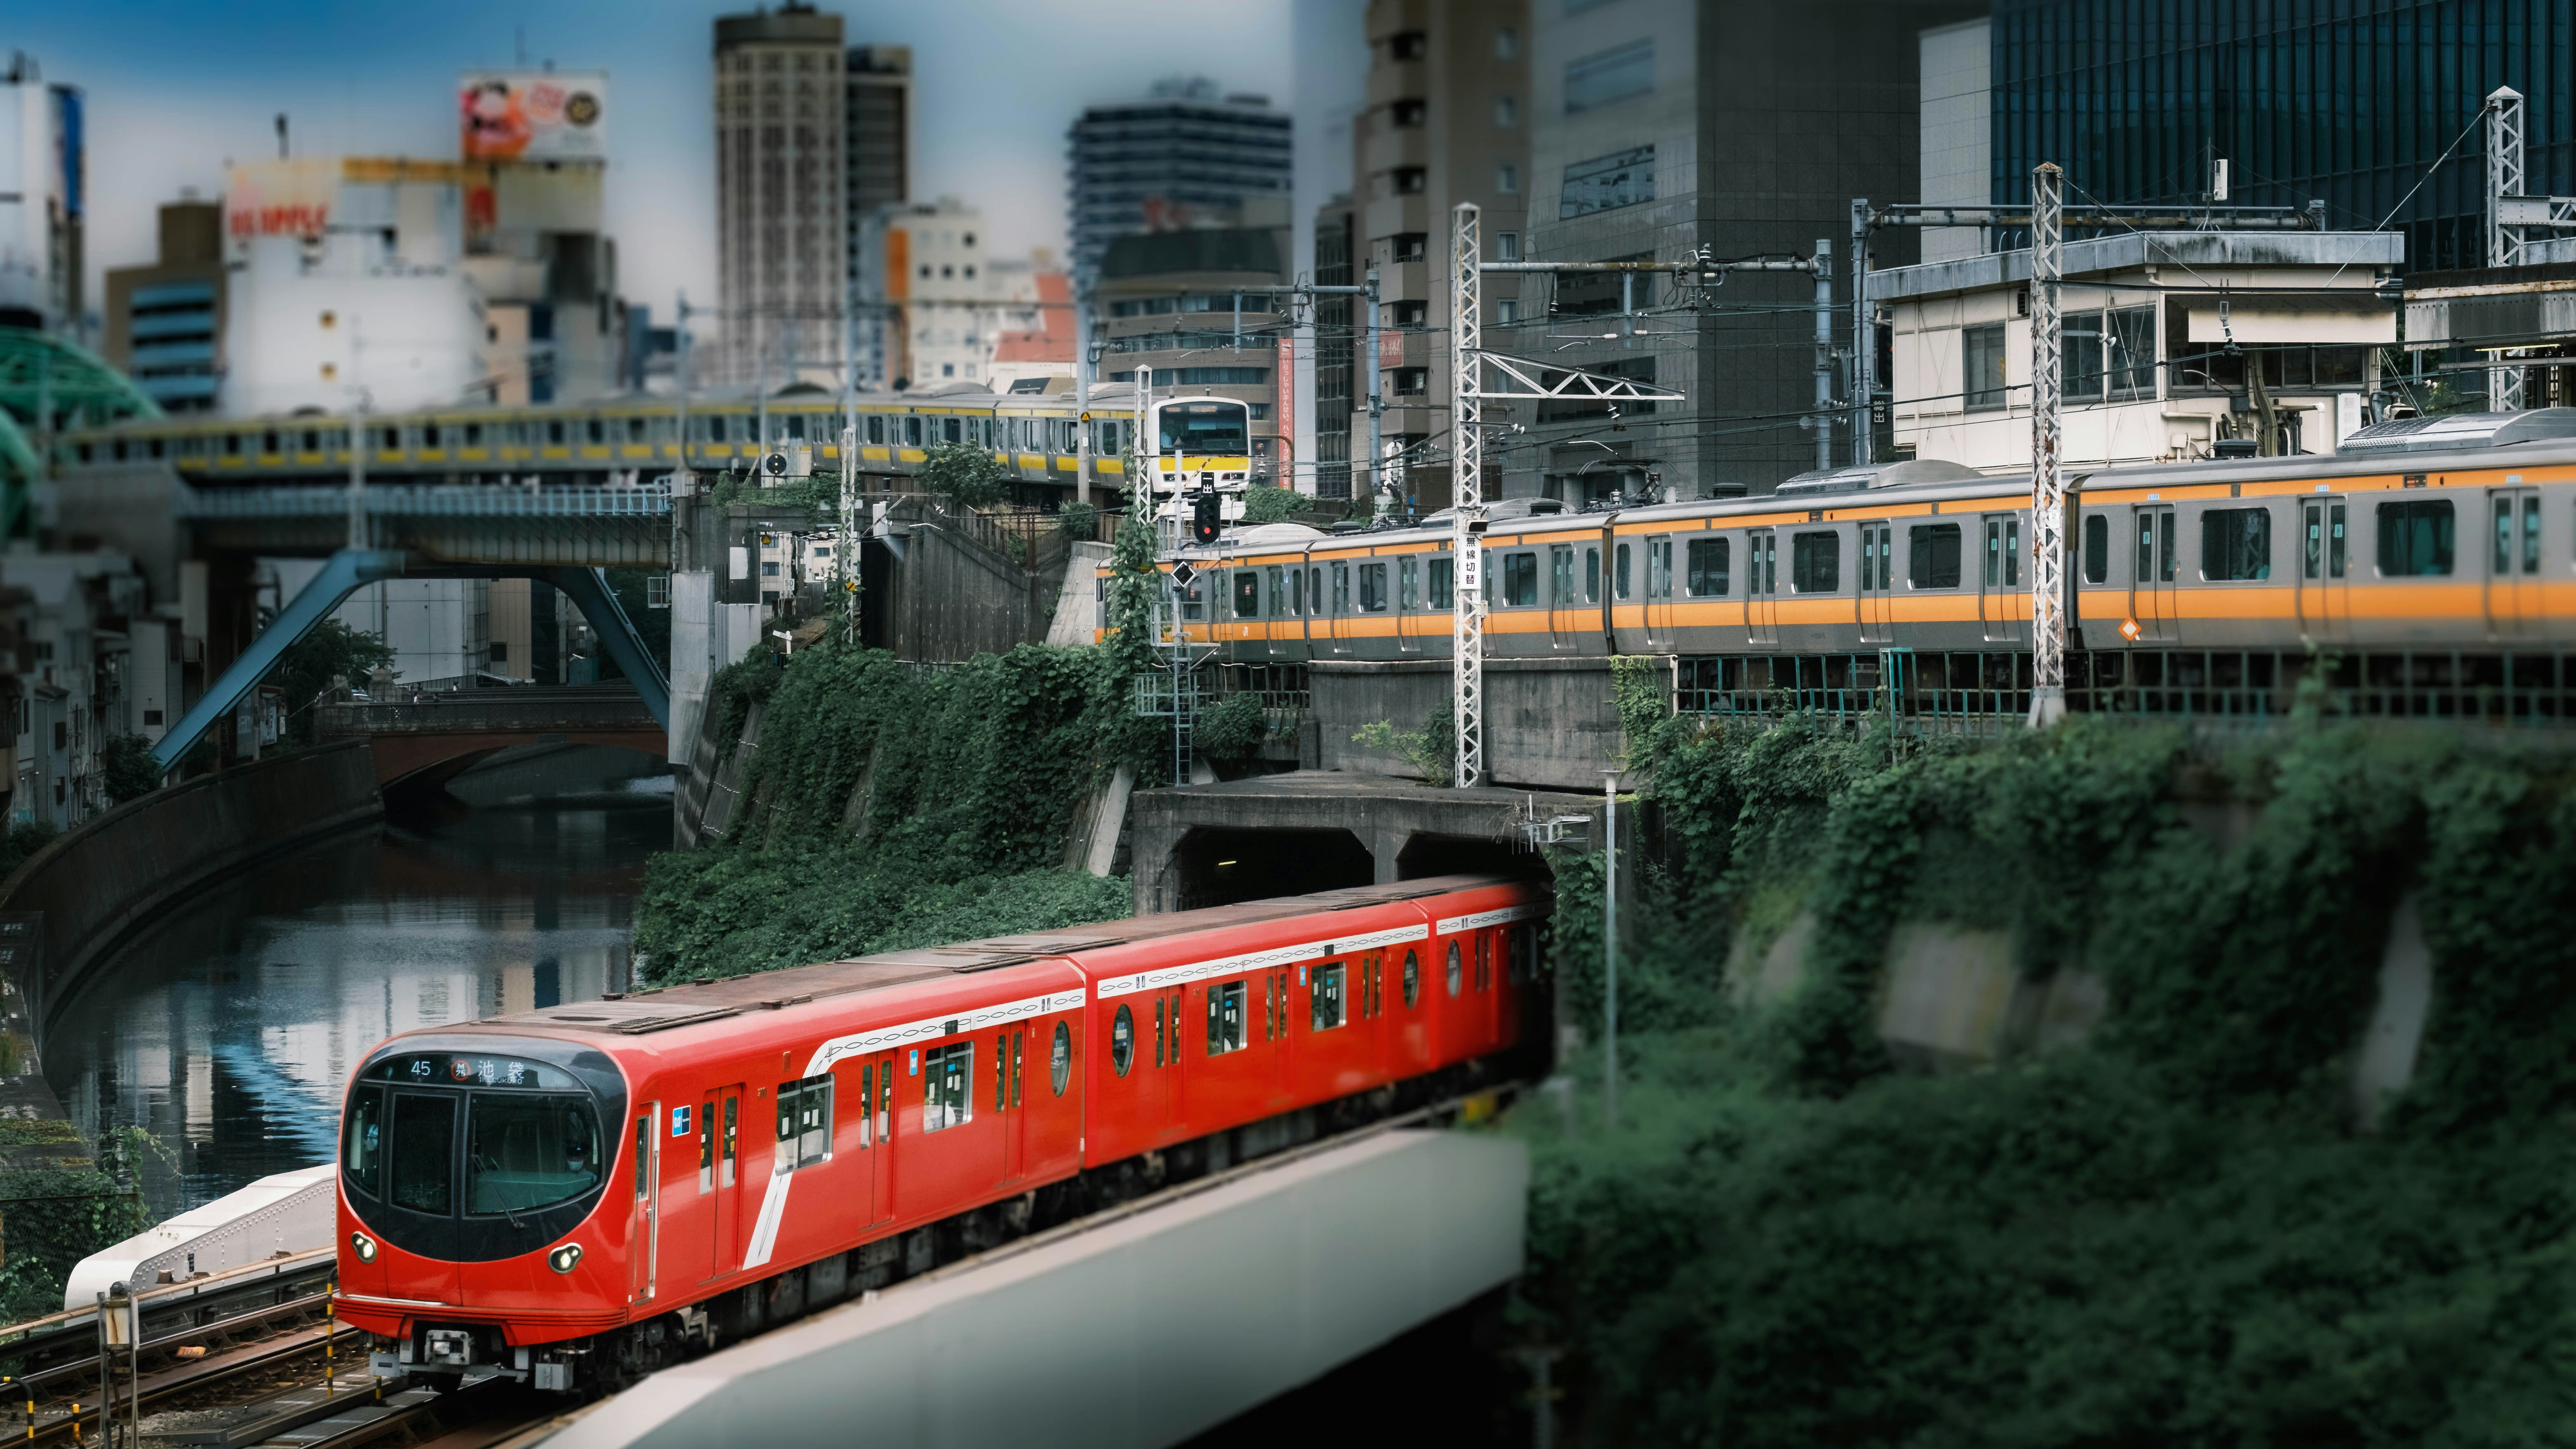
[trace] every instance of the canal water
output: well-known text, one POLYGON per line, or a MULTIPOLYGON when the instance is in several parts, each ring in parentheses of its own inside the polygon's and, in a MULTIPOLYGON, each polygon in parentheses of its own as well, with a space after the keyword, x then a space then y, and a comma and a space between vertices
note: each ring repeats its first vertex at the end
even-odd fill
POLYGON ((163 1218, 270 1174, 331 1159, 342 1083, 363 1053, 393 1033, 624 990, 634 903, 644 861, 670 844, 671 779, 659 763, 629 752, 558 746, 512 751, 457 779, 435 799, 396 804, 379 828, 336 836, 182 902, 89 973, 87 986, 58 1010, 44 1039, 43 1068, 69 1114, 85 1132, 144 1125, 163 1150, 143 1169, 148 1208, 163 1218))

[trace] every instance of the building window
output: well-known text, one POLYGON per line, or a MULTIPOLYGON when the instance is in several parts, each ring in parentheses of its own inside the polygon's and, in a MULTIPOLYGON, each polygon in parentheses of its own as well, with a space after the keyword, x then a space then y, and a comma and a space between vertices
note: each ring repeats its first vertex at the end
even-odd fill
POLYGON ((1514 324, 1519 320, 1519 303, 1513 299, 1502 299, 1497 301, 1494 321, 1503 324, 1514 324))
POLYGON ((1428 50, 1427 36, 1422 32, 1403 32, 1390 37, 1388 44, 1390 59, 1401 62, 1420 61, 1427 58, 1428 50))
POLYGON ((1520 236, 1517 232, 1505 231, 1496 234, 1495 247, 1495 260, 1509 262, 1521 260, 1520 236))
POLYGON ((1654 200, 1654 146, 1648 145, 1569 165, 1566 169, 1560 207, 1560 220, 1654 200))
POLYGON ((1493 109, 1494 124, 1501 128, 1513 128, 1519 125, 1519 110, 1517 98, 1508 95, 1495 98, 1493 109))
POLYGON ((1517 58, 1520 50, 1519 39, 1516 29, 1505 27, 1496 29, 1494 36, 1494 53, 1497 58, 1507 60, 1517 58))
POLYGON ((506 641, 495 640, 490 643, 490 659, 492 663, 500 664, 509 662, 508 645, 506 641))
POLYGON ((1962 329, 1962 339, 1964 408, 1969 411, 2000 410, 2006 405, 2005 366, 2005 324, 1996 323, 1962 329))
POLYGON ((1390 238, 1392 260, 1397 263, 1424 261, 1427 255, 1427 234, 1422 233, 1397 234, 1390 238))
POLYGON ((1392 316, 1394 325, 1398 327, 1421 327, 1427 324, 1427 301, 1417 300, 1413 301, 1398 301, 1392 304, 1392 316))
POLYGON ((1393 170, 1391 179, 1394 192, 1400 195, 1420 194, 1427 190, 1427 167, 1398 167, 1393 170))
POLYGON ((1653 41, 1644 40, 1567 63, 1564 74, 1565 109, 1568 114, 1583 112, 1647 93, 1653 86, 1653 41))
POLYGON ((1405 99, 1394 102, 1390 109, 1390 124, 1397 128, 1419 128, 1427 123, 1427 103, 1419 99, 1405 99))
POLYGON ((1495 191, 1502 195, 1516 195, 1519 190, 1519 178, 1517 165, 1508 161, 1497 165, 1495 176, 1495 191))
POLYGON ((1420 395, 1427 392, 1428 369, 1423 367, 1393 369, 1393 391, 1399 395, 1420 395))

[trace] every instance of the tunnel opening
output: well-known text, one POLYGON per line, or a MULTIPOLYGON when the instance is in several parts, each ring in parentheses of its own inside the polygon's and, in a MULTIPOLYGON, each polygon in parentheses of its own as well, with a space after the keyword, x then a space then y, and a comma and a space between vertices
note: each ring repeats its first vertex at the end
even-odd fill
POLYGON ((1532 852, 1514 849, 1510 844, 1486 838, 1415 833, 1399 853, 1397 861, 1397 879, 1410 880, 1456 874, 1468 874, 1543 877, 1548 873, 1541 857, 1532 852))
POLYGON ((1270 830, 1199 828, 1189 831, 1174 853, 1179 896, 1174 909, 1192 909, 1372 884, 1376 878, 1373 856, 1352 831, 1337 829, 1292 829, 1270 830))

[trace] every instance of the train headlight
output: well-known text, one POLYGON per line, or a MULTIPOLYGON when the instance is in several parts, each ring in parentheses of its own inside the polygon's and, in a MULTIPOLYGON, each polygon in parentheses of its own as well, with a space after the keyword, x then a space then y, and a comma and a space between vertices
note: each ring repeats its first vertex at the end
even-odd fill
POLYGON ((552 1251, 547 1258, 549 1267, 559 1274, 569 1274, 581 1261, 583 1251, 579 1245, 568 1243, 552 1251))
POLYGON ((353 1232, 350 1236, 350 1247, 361 1264, 372 1264, 377 1256, 377 1244, 364 1232, 353 1232))

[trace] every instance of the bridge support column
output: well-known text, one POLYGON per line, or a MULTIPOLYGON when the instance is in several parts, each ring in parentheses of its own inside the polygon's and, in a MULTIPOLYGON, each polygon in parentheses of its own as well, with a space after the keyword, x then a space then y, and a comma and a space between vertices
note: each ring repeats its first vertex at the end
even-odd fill
POLYGON ((640 635, 607 585, 603 571, 597 568, 559 567, 541 571, 544 578, 567 595, 600 635, 602 646, 633 684, 667 737, 671 728, 670 684, 660 663, 651 657, 640 635))
POLYGON ((407 558, 401 551, 345 549, 333 554, 324 567, 250 644, 153 748, 154 765, 167 773, 216 721, 235 708, 289 649, 360 586, 402 576, 407 558))

